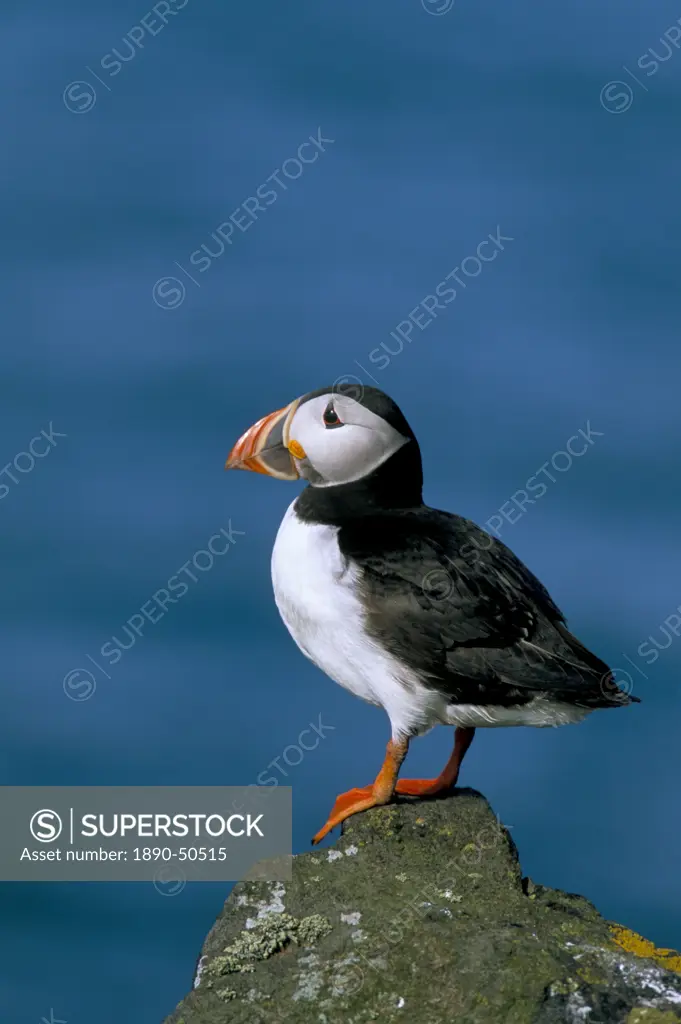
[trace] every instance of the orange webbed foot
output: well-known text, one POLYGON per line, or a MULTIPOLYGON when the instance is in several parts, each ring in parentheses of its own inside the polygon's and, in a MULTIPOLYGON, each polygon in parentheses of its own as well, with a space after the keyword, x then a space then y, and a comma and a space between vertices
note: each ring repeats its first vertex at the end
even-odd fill
POLYGON ((319 843, 330 831, 349 817, 357 813, 375 806, 380 802, 376 797, 372 785, 362 788, 354 788, 338 796, 327 821, 321 830, 312 839, 312 845, 319 843))
POLYGON ((443 781, 439 779, 405 779, 398 780, 395 791, 398 795, 402 795, 420 797, 430 797, 446 793, 452 788, 452 784, 443 781))
POLYGON ((318 843, 334 828, 350 816, 373 807, 388 804, 393 796, 397 775, 408 748, 408 740, 403 738, 398 740, 391 739, 388 744, 383 764, 377 778, 371 786, 353 789, 338 796, 327 822, 312 840, 313 845, 318 843))

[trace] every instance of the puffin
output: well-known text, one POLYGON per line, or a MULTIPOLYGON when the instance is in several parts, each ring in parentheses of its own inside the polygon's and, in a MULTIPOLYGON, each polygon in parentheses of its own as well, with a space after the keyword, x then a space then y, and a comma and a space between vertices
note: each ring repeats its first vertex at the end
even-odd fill
POLYGON ((609 667, 569 632, 563 615, 543 585, 512 551, 469 519, 424 504, 421 454, 417 438, 396 403, 377 387, 327 387, 312 391, 257 421, 235 442, 224 468, 248 470, 282 480, 308 483, 287 509, 277 533, 270 563, 274 595, 281 618, 302 653, 339 685, 388 713, 391 732, 383 763, 373 783, 338 795, 326 822, 311 841, 315 844, 351 815, 390 802, 397 795, 428 798, 446 794, 456 785, 463 760, 478 727, 526 726, 547 727, 580 722, 595 709, 621 707, 639 700, 619 688, 609 667), (399 779, 399 773, 411 740, 437 725, 454 726, 453 751, 441 773, 433 779, 399 779))

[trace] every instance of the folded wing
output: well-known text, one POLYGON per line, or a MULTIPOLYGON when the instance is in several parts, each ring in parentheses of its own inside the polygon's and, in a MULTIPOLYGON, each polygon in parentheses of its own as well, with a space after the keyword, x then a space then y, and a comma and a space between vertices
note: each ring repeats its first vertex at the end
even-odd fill
POLYGON ((350 521, 340 528, 338 541, 342 554, 359 567, 359 584, 367 613, 366 629, 377 641, 418 674, 423 682, 446 694, 452 702, 511 706, 525 704, 540 694, 583 707, 607 707, 633 700, 617 687, 608 666, 582 645, 568 630, 563 616, 542 584, 506 546, 466 519, 428 508, 378 514, 356 525, 350 521))

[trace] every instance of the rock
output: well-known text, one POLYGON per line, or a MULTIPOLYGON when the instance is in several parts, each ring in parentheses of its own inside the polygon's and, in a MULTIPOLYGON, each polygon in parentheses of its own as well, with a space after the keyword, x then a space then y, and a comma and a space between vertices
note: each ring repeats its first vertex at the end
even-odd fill
POLYGON ((604 920, 587 899, 537 885, 522 877, 515 845, 480 793, 462 788, 444 800, 399 802, 349 819, 336 846, 295 856, 291 883, 244 882, 235 887, 205 943, 193 989, 165 1024, 398 1024, 448 1024, 463 1021, 473 1024, 607 1024, 670 1024, 681 1021, 681 954, 658 949, 635 933, 604 920))

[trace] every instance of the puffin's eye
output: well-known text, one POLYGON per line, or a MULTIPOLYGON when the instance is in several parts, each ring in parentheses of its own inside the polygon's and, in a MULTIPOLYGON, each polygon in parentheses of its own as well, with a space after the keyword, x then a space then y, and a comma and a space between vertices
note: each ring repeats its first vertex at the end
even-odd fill
POLYGON ((339 418, 331 401, 326 408, 323 417, 323 423, 328 428, 338 427, 343 425, 342 421, 339 418))

